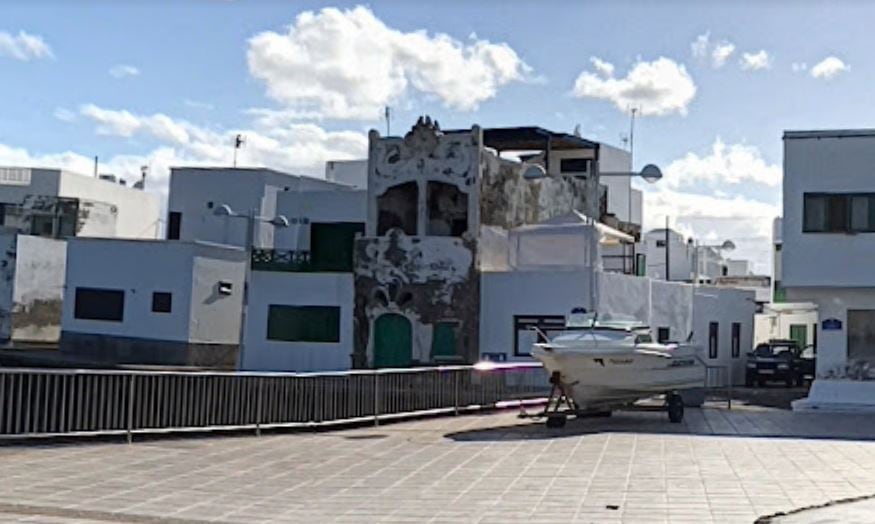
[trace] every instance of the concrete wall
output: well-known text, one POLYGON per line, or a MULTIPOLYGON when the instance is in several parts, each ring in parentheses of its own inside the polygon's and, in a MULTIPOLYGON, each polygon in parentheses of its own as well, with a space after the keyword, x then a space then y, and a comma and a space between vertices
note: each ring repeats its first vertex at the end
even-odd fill
POLYGON ((344 370, 351 368, 354 343, 353 296, 353 276, 349 274, 327 273, 287 273, 263 271, 254 271, 251 276, 251 300, 247 315, 244 348, 241 360, 241 370, 296 371, 344 370), (325 306, 340 306, 340 342, 334 343, 291 342, 267 340, 268 309, 270 305, 325 306))
POLYGON ((193 343, 239 345, 240 327, 246 263, 247 255, 245 251, 196 244, 193 262, 193 277, 191 285, 191 301, 188 340, 193 343), (232 294, 219 293, 219 283, 231 283, 232 294))
POLYGON ((62 305, 64 292, 66 257, 66 241, 18 234, 15 252, 15 270, 12 315, 12 340, 18 342, 57 343, 60 337, 62 305))
POLYGON ((875 159, 875 136, 854 136, 856 137, 784 138, 783 222, 782 228, 783 246, 782 285, 786 287, 805 286, 867 287, 873 285, 871 267, 865 262, 875 258, 875 233, 846 234, 840 233, 803 233, 803 193, 808 192, 874 192, 875 188, 871 172, 875 159))
MULTIPOLYGON (((331 190, 340 186, 320 179, 294 175, 262 168, 172 168, 168 212, 182 212, 180 240, 195 240, 239 246, 244 246, 246 234, 246 220, 238 218, 219 217, 214 215, 214 209, 227 203, 236 213, 244 214, 255 208, 259 214, 267 215, 275 209, 274 195, 284 192, 331 190)), ((274 247, 263 239, 256 239, 256 246, 274 247)), ((268 237, 275 232, 263 231, 268 237)), ((272 228, 265 225, 261 229, 272 228)))
POLYGON ((64 171, 60 177, 57 196, 80 199, 80 214, 87 225, 90 219, 99 223, 92 226, 93 234, 84 229, 80 236, 106 236, 107 227, 98 224, 108 221, 107 213, 112 214, 115 207, 114 228, 114 235, 121 238, 157 239, 160 231, 160 203, 157 195, 108 181, 64 171), (98 214, 92 219, 88 218, 91 213, 98 214))
POLYGON ((300 192, 293 191, 278 193, 277 198, 277 213, 286 216, 290 221, 290 228, 278 228, 274 234, 274 247, 278 249, 310 250, 310 225, 314 222, 326 223, 335 222, 365 222, 367 214, 367 192, 362 190, 329 190, 300 192))
POLYGON ((493 272, 481 274, 480 353, 505 353, 508 360, 518 360, 531 361, 530 357, 514 357, 514 315, 550 315, 565 316, 575 307, 590 308, 590 296, 591 274, 587 268, 576 271, 563 272, 555 271, 525 271, 493 272))
POLYGON ((14 303, 13 297, 15 280, 17 233, 12 229, 0 227, 0 341, 9 341, 12 335, 12 315, 14 303))
POLYGON ((357 189, 367 189, 367 172, 368 161, 364 159, 362 160, 330 161, 326 162, 325 178, 329 181, 346 184, 357 189))
POLYGON ((147 241, 133 242, 92 239, 73 239, 68 242, 65 290, 63 308, 63 331, 68 332, 110 335, 168 341, 188 342, 192 281, 193 244, 186 243, 147 241), (119 322, 78 319, 74 318, 75 292, 77 287, 125 290, 124 321, 119 322), (171 313, 155 313, 151 312, 152 294, 156 291, 173 293, 171 313))

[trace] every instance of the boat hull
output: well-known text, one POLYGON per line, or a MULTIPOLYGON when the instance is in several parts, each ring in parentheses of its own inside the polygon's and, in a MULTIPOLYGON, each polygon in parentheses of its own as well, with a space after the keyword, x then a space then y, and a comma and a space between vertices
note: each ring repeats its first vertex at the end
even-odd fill
POLYGON ((705 378, 705 369, 692 347, 684 348, 671 352, 623 348, 617 349, 587 349, 552 347, 548 344, 540 344, 533 350, 533 356, 541 362, 550 373, 558 372, 566 391, 581 409, 595 409, 629 404, 637 400, 668 392, 703 387, 705 378))

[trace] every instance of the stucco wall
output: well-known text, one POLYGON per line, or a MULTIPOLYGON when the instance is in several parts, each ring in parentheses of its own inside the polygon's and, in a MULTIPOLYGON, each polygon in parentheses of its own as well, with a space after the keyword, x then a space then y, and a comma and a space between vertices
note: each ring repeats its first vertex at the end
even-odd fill
POLYGON ((351 274, 328 273, 287 273, 264 271, 254 271, 251 276, 251 298, 247 316, 244 348, 240 367, 245 370, 296 371, 342 370, 350 368, 354 344, 353 319, 353 278, 351 274), (340 306, 340 342, 334 343, 291 342, 267 340, 268 309, 270 305, 325 306, 340 306))
POLYGON ((299 192, 295 191, 283 192, 277 195, 277 213, 286 216, 290 221, 290 227, 276 229, 274 236, 274 246, 278 249, 310 250, 310 225, 314 222, 355 222, 364 223, 367 215, 367 192, 362 190, 341 190, 299 192))
MULTIPOLYGON (((151 239, 158 238, 160 226, 160 203, 157 195, 115 183, 69 172, 63 172, 60 178, 57 196, 80 199, 94 203, 92 212, 97 214, 94 219, 93 233, 83 232, 82 236, 106 236, 106 226, 100 226, 100 222, 105 222, 107 213, 113 213, 111 207, 115 207, 115 216, 114 233, 116 237, 151 239)), ((83 210, 88 211, 88 206, 80 204, 80 216, 83 210)))
POLYGON ((239 345, 241 315, 245 268, 247 258, 246 251, 196 245, 195 250, 196 255, 193 260, 193 277, 191 285, 191 301, 188 340, 194 343, 239 345), (219 293, 219 283, 231 283, 231 294, 219 293))
MULTIPOLYGON (((875 258, 875 233, 860 233, 852 235, 840 233, 803 233, 803 193, 808 192, 872 192, 875 188, 871 172, 875 159, 875 136, 864 137, 784 139, 783 224, 782 285, 786 287, 799 286, 829 286, 856 287, 873 286, 871 267, 865 262, 875 258)), ((809 298, 797 294, 803 302, 809 298)))
POLYGON ((14 303, 12 311, 12 340, 17 341, 53 343, 59 341, 61 325, 61 309, 64 290, 66 259, 66 242, 62 241, 27 235, 18 235, 15 260, 14 295, 14 303))
POLYGON ((68 241, 66 275, 62 323, 64 331, 80 333, 115 335, 128 337, 187 342, 191 309, 193 245, 189 243, 109 240, 97 239, 73 239, 68 241), (125 291, 124 322, 78 319, 74 317, 76 287, 116 289, 125 291), (152 295, 154 291, 172 292, 172 313, 155 313, 151 311, 152 295))

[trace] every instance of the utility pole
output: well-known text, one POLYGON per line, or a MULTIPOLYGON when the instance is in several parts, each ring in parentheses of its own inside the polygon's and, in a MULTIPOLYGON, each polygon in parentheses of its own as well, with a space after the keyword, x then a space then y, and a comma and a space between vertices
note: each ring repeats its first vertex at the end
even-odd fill
MULTIPOLYGON (((630 171, 634 171, 634 130, 635 118, 638 107, 631 107, 630 111, 631 115, 630 122, 629 143, 630 161, 630 171)), ((630 177, 628 191, 628 214, 627 221, 630 227, 630 231, 631 233, 632 215, 632 210, 633 206, 632 199, 632 181, 630 177)))

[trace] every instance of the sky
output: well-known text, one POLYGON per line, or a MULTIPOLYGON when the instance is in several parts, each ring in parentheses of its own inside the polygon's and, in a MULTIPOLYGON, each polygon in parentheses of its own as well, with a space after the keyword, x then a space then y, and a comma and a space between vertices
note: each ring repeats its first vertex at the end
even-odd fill
POLYGON ((94 155, 100 158, 100 169, 135 181, 143 164, 150 167, 147 189, 166 196, 170 165, 230 165, 236 133, 247 137, 238 162, 322 177, 326 160, 365 158, 368 129, 386 130, 382 108, 391 106, 391 134, 406 132, 420 114, 429 114, 447 128, 536 125, 570 133, 578 125, 582 136, 626 148, 631 110, 635 108, 634 168, 657 163, 666 176, 657 183, 634 182, 644 193, 645 229, 663 226, 667 215, 672 226, 709 244, 731 239, 738 247, 728 257, 751 259, 759 273, 769 273, 771 221, 781 213, 782 131, 790 129, 875 127, 875 58, 871 56, 875 4, 860 2, 621 2, 481 1, 334 3, 253 0, 57 1, 4 0, 0 12, 0 165, 59 166, 91 174, 94 155))

